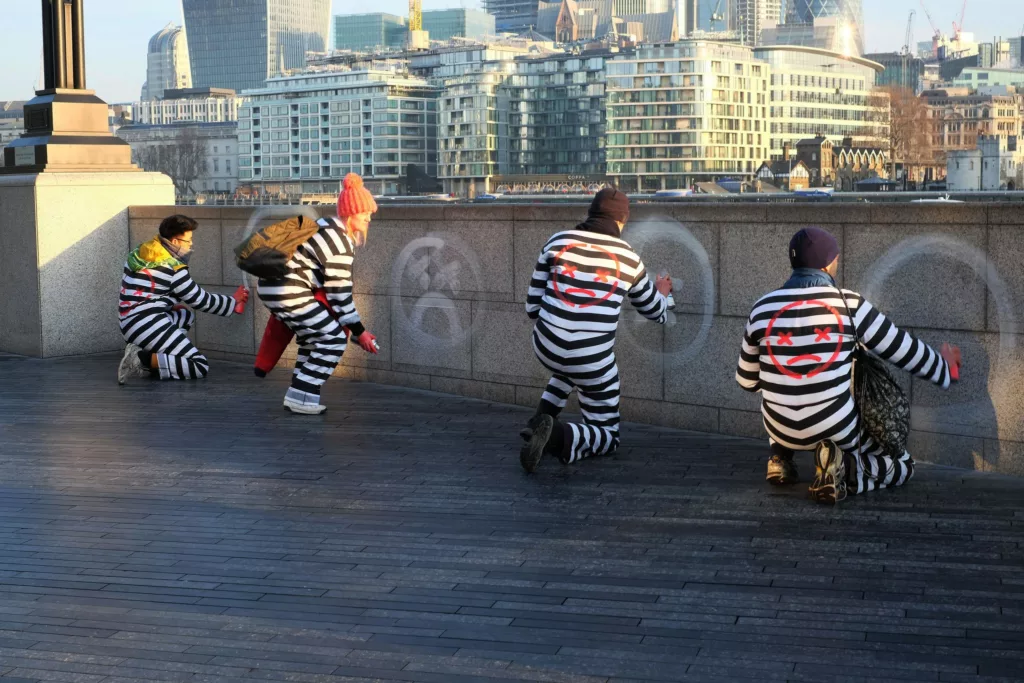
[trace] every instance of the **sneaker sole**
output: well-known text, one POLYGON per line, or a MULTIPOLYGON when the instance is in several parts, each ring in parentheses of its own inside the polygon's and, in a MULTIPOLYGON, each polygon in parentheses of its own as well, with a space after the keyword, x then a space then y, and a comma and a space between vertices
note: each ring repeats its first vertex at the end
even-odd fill
POLYGON ((126 365, 129 361, 130 355, 134 352, 131 345, 128 345, 119 363, 117 377, 118 384, 122 386, 126 384, 129 374, 127 371, 126 365))
POLYGON ((554 423, 550 416, 544 415, 533 430, 529 442, 523 446, 520 452, 520 463, 524 471, 528 473, 535 472, 543 456, 544 448, 550 436, 554 423))
MULTIPOLYGON (((834 460, 838 460, 841 466, 843 454, 836 446, 836 451, 830 451, 830 458, 809 489, 810 498, 818 503, 835 505, 847 497, 845 477, 845 471, 835 466, 834 460)), ((816 464, 819 462, 817 452, 815 456, 816 464)))

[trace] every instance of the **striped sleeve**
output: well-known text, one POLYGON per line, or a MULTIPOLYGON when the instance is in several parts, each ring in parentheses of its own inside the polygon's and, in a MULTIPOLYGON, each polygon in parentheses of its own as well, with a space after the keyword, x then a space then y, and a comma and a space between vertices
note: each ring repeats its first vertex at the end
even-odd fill
POLYGON ((358 335, 362 332, 361 318, 354 304, 352 275, 353 261, 353 247, 347 236, 341 234, 336 230, 321 230, 309 242, 320 254, 324 269, 323 284, 326 296, 337 316, 338 321, 344 326, 348 326, 358 335))
POLYGON ((949 365, 938 352, 927 344, 905 331, 901 330, 884 315, 858 294, 844 291, 849 302, 855 305, 854 321, 859 339, 868 350, 880 358, 900 368, 929 381, 945 389, 949 387, 951 378, 949 365))
POLYGON ((182 268, 175 272, 171 280, 170 289, 172 296, 196 310, 226 317, 233 313, 236 302, 232 296, 210 293, 194 282, 190 275, 188 268, 182 268))
POLYGON ((667 316, 667 300, 655 287, 647 275, 646 270, 642 262, 638 262, 637 269, 637 274, 633 284, 628 293, 631 302, 641 315, 649 319, 662 324, 666 322, 667 316))
POLYGON ((529 287, 526 302, 526 311, 529 319, 537 319, 540 313, 543 299, 550 274, 550 265, 551 259, 547 244, 539 256, 529 287))
POLYGON ((753 325, 753 311, 746 325, 742 342, 735 378, 740 387, 747 391, 756 392, 760 389, 760 345, 757 331, 753 325))

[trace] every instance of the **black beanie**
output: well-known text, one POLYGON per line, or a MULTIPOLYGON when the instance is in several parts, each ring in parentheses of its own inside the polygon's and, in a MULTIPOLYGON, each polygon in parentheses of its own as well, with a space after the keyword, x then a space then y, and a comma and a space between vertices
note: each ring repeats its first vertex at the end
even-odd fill
POLYGON ((622 223, 627 223, 629 216, 629 201, 626 195, 614 188, 606 187, 598 192, 595 196, 587 214, 592 217, 604 216, 622 223))
POLYGON ((804 267, 808 268, 823 269, 832 263, 839 254, 839 247, 835 237, 825 230, 815 227, 811 227, 800 230, 792 237, 789 248, 789 254, 791 265, 794 269, 804 267))

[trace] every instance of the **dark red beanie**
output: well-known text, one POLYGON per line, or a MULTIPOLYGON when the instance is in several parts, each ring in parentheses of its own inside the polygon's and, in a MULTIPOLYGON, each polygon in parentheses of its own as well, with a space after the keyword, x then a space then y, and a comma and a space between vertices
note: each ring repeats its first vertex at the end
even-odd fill
POLYGON ((622 223, 627 223, 629 216, 629 201, 626 195, 614 188, 606 187, 596 194, 587 214, 592 217, 602 216, 607 217, 622 223))
POLYGON ((839 247, 836 238, 825 230, 815 227, 811 227, 800 230, 792 237, 789 247, 789 255, 792 268, 808 268, 823 269, 832 263, 839 254, 839 247))

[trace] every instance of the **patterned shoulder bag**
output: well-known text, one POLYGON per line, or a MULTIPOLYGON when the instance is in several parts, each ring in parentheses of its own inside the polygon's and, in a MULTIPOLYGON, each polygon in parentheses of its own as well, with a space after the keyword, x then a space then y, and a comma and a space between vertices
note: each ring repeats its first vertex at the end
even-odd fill
POLYGON ((860 417, 863 432, 870 436, 890 458, 900 458, 905 454, 910 427, 910 404, 908 398, 885 363, 867 350, 857 332, 854 316, 841 289, 837 288, 846 308, 851 324, 856 345, 853 355, 853 395, 860 417))

